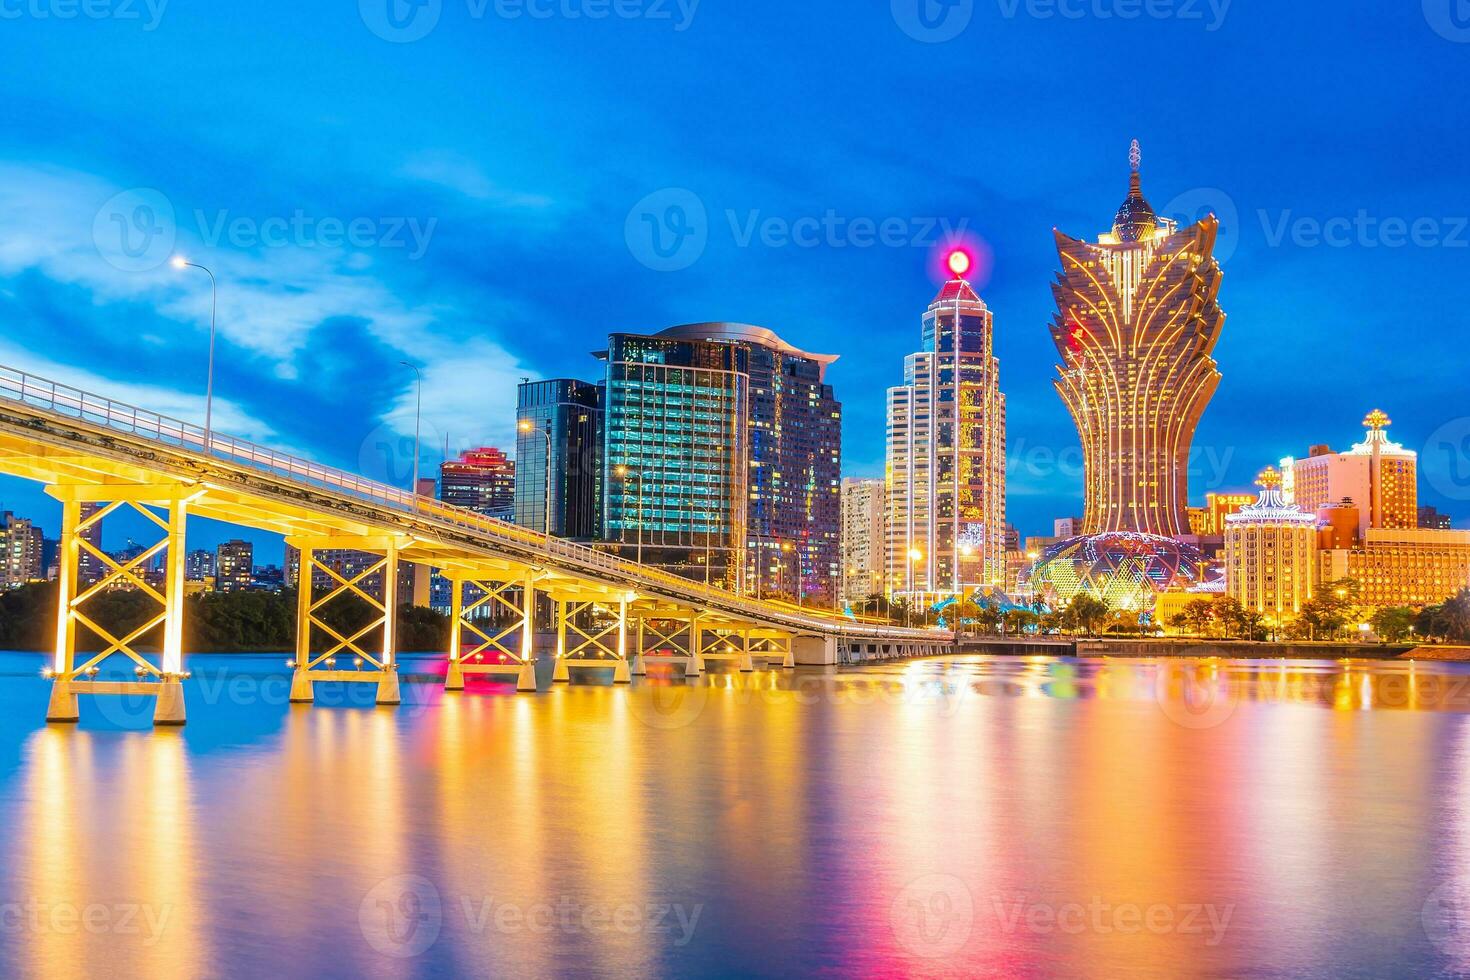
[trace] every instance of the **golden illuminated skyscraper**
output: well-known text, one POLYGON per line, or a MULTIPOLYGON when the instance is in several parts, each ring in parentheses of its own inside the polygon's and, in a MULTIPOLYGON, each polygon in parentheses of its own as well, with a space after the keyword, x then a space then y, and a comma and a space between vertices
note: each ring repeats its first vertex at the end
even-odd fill
POLYGON ((1112 230, 1093 243, 1054 233, 1063 269, 1052 286, 1058 309, 1050 330, 1062 360, 1056 385, 1076 424, 1085 456, 1085 533, 1132 532, 1169 537, 1190 533, 1187 508, 1189 452, 1197 425, 1221 378, 1211 355, 1226 319, 1217 302, 1221 271, 1212 255, 1219 223, 1213 214, 1182 230, 1154 212, 1141 191, 1138 141, 1133 142, 1130 193, 1118 212, 1112 230))

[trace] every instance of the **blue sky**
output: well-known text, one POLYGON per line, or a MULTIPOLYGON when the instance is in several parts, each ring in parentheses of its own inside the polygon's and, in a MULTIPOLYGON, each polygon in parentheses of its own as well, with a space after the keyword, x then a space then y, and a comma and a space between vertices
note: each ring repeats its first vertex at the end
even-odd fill
MULTIPOLYGON (((1368 408, 1388 410, 1396 438, 1425 453, 1423 497, 1470 523, 1470 438, 1462 346, 1470 303, 1470 185, 1464 174, 1470 135, 1470 15, 1463 0, 1360 5, 1164 0, 886 0, 794 4, 764 0, 271 0, 225 5, 186 0, 66 0, 0 0, 0 360, 192 418, 202 416, 208 279, 162 264, 173 249, 212 266, 222 279, 217 427, 405 482, 414 361, 425 366, 425 441, 435 447, 510 442, 515 382, 522 376, 593 376, 606 333, 720 318, 767 325, 804 348, 843 355, 829 375, 845 407, 845 468, 850 475, 881 475, 884 388, 897 382, 935 288, 933 255, 947 226, 983 242, 993 260, 980 290, 992 308, 1010 412, 1011 520, 1029 534, 1081 506, 1075 432, 1051 386, 1056 357, 1047 335, 1055 226, 1080 237, 1103 231, 1126 192, 1128 140, 1143 142, 1145 191, 1157 208, 1190 217, 1214 209, 1225 221, 1221 388, 1200 429, 1194 490, 1246 487, 1261 465, 1316 442, 1349 443, 1368 408), (645 213, 681 251, 659 254, 645 213)), ((4 506, 49 518, 53 512, 34 486, 0 480, 4 506)), ((195 543, 212 544, 229 529, 200 527, 195 543)))

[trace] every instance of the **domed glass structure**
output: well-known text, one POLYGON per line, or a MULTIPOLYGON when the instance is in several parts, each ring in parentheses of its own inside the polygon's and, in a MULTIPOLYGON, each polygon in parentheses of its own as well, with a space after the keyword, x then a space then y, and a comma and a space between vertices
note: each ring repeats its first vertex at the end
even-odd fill
POLYGON ((1191 587, 1203 581, 1206 561, 1197 549, 1171 538, 1133 532, 1110 532, 1072 538, 1049 547, 1031 570, 1024 583, 1037 594, 1063 606, 1085 592, 1119 610, 1151 611, 1160 592, 1191 587))

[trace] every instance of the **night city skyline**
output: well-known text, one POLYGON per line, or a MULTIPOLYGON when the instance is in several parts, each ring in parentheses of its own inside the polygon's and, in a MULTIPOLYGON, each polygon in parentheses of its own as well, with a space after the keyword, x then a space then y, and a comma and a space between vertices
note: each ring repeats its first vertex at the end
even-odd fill
MULTIPOLYGON (((154 198, 114 195, 154 187, 174 212, 173 249, 212 261, 221 278, 218 427, 355 468, 380 468, 372 445, 411 426, 412 376, 397 364, 408 355, 426 366, 426 447, 513 446, 515 386, 522 376, 597 378, 590 352, 614 333, 721 319, 765 325, 804 347, 841 354, 830 378, 844 406, 843 474, 881 476, 883 399, 937 283, 946 226, 983 245, 975 286, 991 309, 1010 413, 1009 521, 1032 533, 1080 507, 1082 474, 1048 464, 1057 452, 1077 455, 1076 433, 1050 385, 1056 359, 1048 338, 1053 226, 1078 233, 1101 226, 1126 191, 1127 141, 1142 140, 1144 184, 1156 209, 1183 218, 1218 213, 1226 330, 1216 354, 1224 380, 1200 427, 1192 492, 1248 489, 1259 467, 1317 442, 1347 443, 1369 402, 1390 410, 1398 438, 1424 455, 1424 499, 1464 521, 1464 487, 1451 372, 1421 370, 1425 352, 1452 345, 1470 293, 1463 271, 1470 201, 1452 177, 1470 130, 1461 100, 1418 113, 1422 96, 1465 54, 1414 7, 1323 19, 1306 8, 1262 10, 1231 4, 1222 19, 1160 18, 1035 17, 978 4, 963 33, 941 44, 915 40, 883 10, 845 17, 840 35, 816 30, 817 11, 699 4, 692 19, 589 20, 476 17, 449 3, 432 32, 412 44, 383 41, 349 8, 338 22, 275 6, 232 13, 228 29, 174 5, 156 22, 19 20, 1 76, 10 83, 0 200, 0 308, 9 323, 0 358, 192 418, 201 416, 208 283, 152 263, 163 239, 131 265, 116 254, 114 217, 154 198), (823 74, 770 116, 761 80, 735 67, 751 50, 787 54, 787 36, 832 47, 823 74), (703 252, 673 272, 643 240, 638 211, 689 201, 670 189, 688 189, 706 212, 703 252), (220 57, 245 72, 265 48, 232 43, 269 32, 297 70, 291 91, 217 86, 207 102, 183 80, 220 57), (1146 75, 1079 109, 1073 81, 1108 74, 1123 38, 1162 53, 1146 75), (404 72, 433 79, 449 96, 425 105, 393 81, 404 72), (540 120, 574 103, 581 139, 561 142, 540 120), (336 248, 321 219, 362 220, 359 248, 336 248), (1332 81, 1291 46, 1305 38, 1334 51, 1332 81), (864 246, 862 219, 892 223, 902 247, 864 246), (1262 427, 1260 405, 1290 394, 1280 426, 1262 427), (58 329, 77 338, 65 359, 40 354, 58 329), (1344 351, 1361 363, 1350 379, 1308 365, 1337 362, 1344 351), (657 63, 613 62, 628 46, 658 48, 657 63), (824 223, 817 248, 780 242, 824 223), (945 155, 920 151, 934 130, 945 131, 945 155), (57 78, 43 93, 21 82, 45 71, 57 78), (616 71, 619 107, 597 102, 616 71), (587 55, 567 66, 556 51, 573 42, 587 55), (692 131, 694 114, 722 122, 692 131), (1373 57, 1351 55, 1369 36, 1373 57), (1229 89, 1231 111, 1211 111, 1229 89), (964 84, 935 87, 946 71, 964 84)), ((0 494, 18 512, 43 506, 36 490, 6 481, 0 494)))

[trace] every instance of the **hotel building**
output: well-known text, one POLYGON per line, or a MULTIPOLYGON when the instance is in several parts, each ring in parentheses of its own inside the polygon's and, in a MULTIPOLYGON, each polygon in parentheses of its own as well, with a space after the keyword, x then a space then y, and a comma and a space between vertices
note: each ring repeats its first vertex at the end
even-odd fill
POLYGON ((1360 585, 1360 602, 1368 608, 1401 607, 1420 607, 1444 601, 1470 585, 1470 532, 1404 528, 1369 528, 1358 546, 1321 551, 1320 557, 1322 582, 1350 578, 1360 585))
POLYGON ((1284 500, 1304 510, 1314 511, 1349 499, 1357 506, 1359 537, 1372 528, 1412 529, 1418 527, 1419 519, 1417 491, 1417 453, 1388 440, 1386 430, 1391 420, 1381 411, 1374 410, 1363 422, 1368 434, 1364 441, 1341 453, 1332 452, 1326 445, 1312 446, 1308 458, 1298 459, 1289 457, 1281 461, 1284 500))
POLYGON ((904 383, 887 391, 887 523, 884 560, 887 593, 932 596, 966 595, 978 589, 1003 584, 1006 572, 1005 535, 1006 481, 1006 403, 999 387, 999 363, 994 353, 992 313, 964 277, 970 260, 958 250, 950 256, 951 281, 946 282, 922 318, 921 350, 905 357, 904 383))
POLYGON ((516 482, 515 463, 498 448, 486 447, 464 452, 459 459, 442 463, 440 469, 439 498, 446 503, 470 509, 489 517, 508 521, 513 518, 516 482))
POLYGON ((1318 579, 1318 536, 1316 516, 1285 503, 1281 495, 1281 473, 1270 467, 1257 480, 1261 490, 1257 501, 1224 518, 1226 592, 1249 610, 1262 613, 1281 621, 1294 618, 1314 593, 1318 579))

